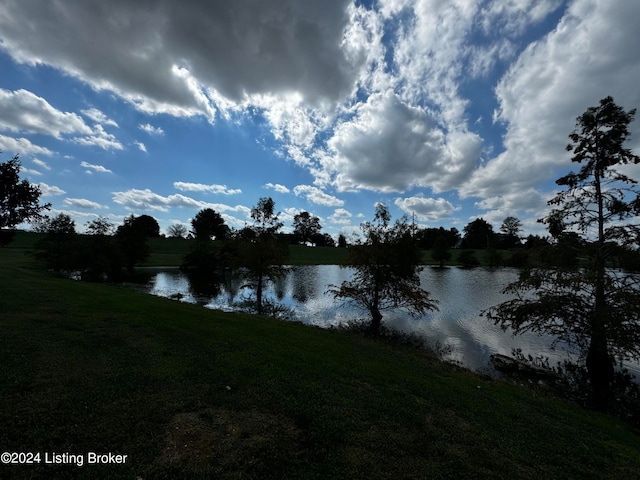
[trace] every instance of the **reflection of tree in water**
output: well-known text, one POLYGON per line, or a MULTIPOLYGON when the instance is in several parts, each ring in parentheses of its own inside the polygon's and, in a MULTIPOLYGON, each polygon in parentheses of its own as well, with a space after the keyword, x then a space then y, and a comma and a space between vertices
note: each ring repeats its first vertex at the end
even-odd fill
POLYGON ((222 291, 222 283, 223 279, 221 275, 214 271, 208 272, 190 271, 186 273, 190 285, 189 289, 198 304, 205 305, 213 298, 217 297, 222 291))
POLYGON ((281 277, 276 278, 274 282, 274 291, 276 296, 279 301, 283 300, 286 294, 286 288, 287 280, 285 276, 281 276, 281 277))
POLYGON ((318 286, 318 282, 317 267, 313 266, 309 266, 302 268, 299 267, 291 270, 291 279, 293 283, 293 298, 300 303, 306 303, 311 298, 317 296, 318 286))

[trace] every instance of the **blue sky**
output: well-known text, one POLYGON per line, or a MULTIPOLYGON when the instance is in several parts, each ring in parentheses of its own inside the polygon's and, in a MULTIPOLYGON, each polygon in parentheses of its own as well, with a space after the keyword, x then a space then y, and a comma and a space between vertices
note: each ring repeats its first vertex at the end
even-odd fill
MULTIPOLYGON (((202 208, 215 208, 232 227, 242 227, 260 197, 272 196, 288 230, 295 214, 304 210, 320 217, 323 230, 334 235, 353 232, 362 221, 372 218, 376 202, 387 203, 394 218, 406 213, 423 226, 461 229, 474 218, 483 217, 498 229, 505 216, 519 216, 527 233, 545 233, 536 220, 548 211, 546 201, 555 193, 555 181, 572 167, 564 148, 577 116, 609 94, 626 110, 640 106, 639 2, 624 0, 541 0, 471 1, 404 0, 307 2, 302 0, 181 1, 153 0, 74 1, 0 0, 0 161, 20 152, 24 177, 41 186, 46 201, 53 203, 52 214, 69 213, 81 232, 88 221, 102 215, 118 225, 129 213, 154 215, 164 231, 170 224, 188 222, 202 208)), ((640 154, 640 124, 633 124, 631 149, 640 154)), ((640 179, 638 167, 629 167, 628 174, 640 179)))

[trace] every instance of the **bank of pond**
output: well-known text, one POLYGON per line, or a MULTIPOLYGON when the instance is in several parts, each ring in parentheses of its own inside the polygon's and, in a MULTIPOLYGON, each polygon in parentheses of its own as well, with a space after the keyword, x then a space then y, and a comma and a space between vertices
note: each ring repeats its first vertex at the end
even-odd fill
MULTIPOLYGON (((553 337, 528 334, 514 336, 510 330, 504 331, 482 315, 482 311, 511 298, 502 291, 506 285, 518 278, 518 268, 498 268, 424 267, 420 274, 421 285, 438 303, 438 309, 415 319, 400 310, 385 311, 383 323, 386 328, 422 339, 426 345, 437 349, 444 359, 475 371, 497 375, 489 359, 495 354, 512 356, 515 351, 545 360, 552 366, 571 358, 574 353, 559 345, 552 349, 553 337)), ((350 304, 337 301, 327 291, 330 285, 338 285, 352 278, 353 269, 332 265, 289 266, 287 275, 268 285, 265 296, 267 304, 273 308, 277 316, 289 320, 325 328, 333 328, 367 321, 367 313, 350 304)), ((215 280, 210 277, 203 278, 185 273, 176 268, 144 268, 137 271, 137 283, 133 286, 150 294, 170 298, 183 302, 199 304, 207 308, 229 311, 252 311, 255 294, 241 276, 228 272, 215 280)), ((640 376, 640 366, 634 363, 625 366, 634 374, 640 376)))

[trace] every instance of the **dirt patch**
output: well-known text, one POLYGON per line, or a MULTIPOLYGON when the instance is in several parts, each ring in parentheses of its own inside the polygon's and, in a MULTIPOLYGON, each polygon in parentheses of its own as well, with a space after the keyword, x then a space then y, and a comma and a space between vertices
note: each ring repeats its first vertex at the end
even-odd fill
POLYGON ((166 434, 165 447, 160 459, 161 464, 179 466, 195 472, 256 472, 268 467, 271 471, 278 465, 284 469, 301 460, 305 453, 304 444, 304 432, 289 418, 257 410, 239 411, 222 408, 210 408, 205 410, 177 414, 171 421, 166 434))

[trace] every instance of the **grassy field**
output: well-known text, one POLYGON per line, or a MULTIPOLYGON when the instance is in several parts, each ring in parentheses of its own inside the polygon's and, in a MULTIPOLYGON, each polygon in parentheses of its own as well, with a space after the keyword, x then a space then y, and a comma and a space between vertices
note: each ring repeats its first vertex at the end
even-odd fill
POLYGON ((348 334, 247 315, 227 314, 134 292, 115 286, 84 283, 58 278, 36 268, 19 244, 0 250, 0 452, 41 452, 42 463, 33 465, 0 465, 0 478, 175 479, 283 479, 486 478, 497 479, 638 479, 640 470, 640 435, 618 419, 584 410, 546 394, 486 378, 440 363, 426 353, 348 334), (126 463, 118 465, 86 465, 44 464, 45 455, 55 453, 86 455, 93 452, 127 455, 126 463))

